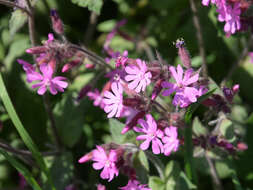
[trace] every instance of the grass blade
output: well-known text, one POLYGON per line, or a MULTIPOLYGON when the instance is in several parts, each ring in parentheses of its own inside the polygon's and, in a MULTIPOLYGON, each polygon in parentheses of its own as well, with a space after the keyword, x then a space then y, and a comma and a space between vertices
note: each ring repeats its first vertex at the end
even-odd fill
POLYGON ((42 190, 36 181, 33 177, 32 175, 26 167, 11 156, 7 153, 4 151, 0 149, 0 154, 2 154, 11 165, 18 171, 23 175, 26 180, 28 184, 30 184, 33 189, 36 190, 42 190))
POLYGON ((10 99, 5 86, 2 76, 1 72, 0 75, 0 98, 1 98, 4 105, 14 125, 25 144, 31 152, 34 158, 45 175, 46 175, 53 190, 55 189, 51 179, 51 176, 49 171, 48 168, 47 168, 43 158, 37 147, 34 143, 30 136, 22 124, 18 116, 10 99))

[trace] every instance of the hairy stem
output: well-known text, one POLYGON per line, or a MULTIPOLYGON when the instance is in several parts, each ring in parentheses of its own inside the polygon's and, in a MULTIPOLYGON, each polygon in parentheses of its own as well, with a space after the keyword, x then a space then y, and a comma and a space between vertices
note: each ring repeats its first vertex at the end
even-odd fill
POLYGON ((197 41, 198 43, 199 49, 199 53, 201 57, 202 61, 202 69, 203 75, 206 79, 208 76, 208 71, 206 58, 204 44, 202 32, 200 23, 197 10, 196 5, 194 1, 195 0, 190 0, 190 6, 193 13, 193 20, 194 26, 196 30, 197 41))
POLYGON ((84 37, 84 41, 87 46, 92 39, 92 37, 94 33, 97 21, 98 16, 93 10, 90 15, 89 21, 89 25, 88 26, 84 37))
POLYGON ((46 111, 50 122, 50 126, 51 126, 54 138, 56 142, 57 148, 60 149, 62 145, 62 143, 59 135, 57 129, 55 120, 52 110, 49 99, 47 96, 47 94, 46 94, 44 95, 43 96, 43 100, 45 108, 46 111))
POLYGON ((223 188, 220 180, 219 179, 218 175, 217 174, 216 168, 215 168, 213 163, 211 159, 207 153, 206 151, 205 153, 205 157, 208 163, 210 169, 211 179, 212 177, 213 188, 217 190, 223 190, 223 188))

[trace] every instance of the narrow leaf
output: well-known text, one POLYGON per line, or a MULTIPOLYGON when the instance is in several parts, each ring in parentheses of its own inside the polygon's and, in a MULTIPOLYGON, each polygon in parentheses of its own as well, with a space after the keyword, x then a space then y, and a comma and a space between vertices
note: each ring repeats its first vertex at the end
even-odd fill
POLYGON ((4 151, 0 149, 0 154, 2 154, 6 159, 7 160, 8 160, 13 167, 17 169, 17 171, 21 173, 34 190, 41 190, 40 186, 38 184, 35 179, 34 179, 32 175, 26 167, 22 164, 7 153, 4 151))
POLYGON ((11 18, 9 22, 9 31, 12 37, 26 22, 27 20, 27 14, 23 12, 19 9, 18 9, 14 11, 13 10, 11 18))
POLYGON ((52 189, 56 189, 53 186, 48 168, 46 166, 43 158, 37 147, 34 143, 30 136, 27 132, 20 120, 18 116, 10 99, 5 86, 2 76, 1 72, 0 75, 0 98, 1 98, 4 105, 14 125, 25 144, 31 152, 33 156, 42 170, 46 175, 52 187, 52 189))

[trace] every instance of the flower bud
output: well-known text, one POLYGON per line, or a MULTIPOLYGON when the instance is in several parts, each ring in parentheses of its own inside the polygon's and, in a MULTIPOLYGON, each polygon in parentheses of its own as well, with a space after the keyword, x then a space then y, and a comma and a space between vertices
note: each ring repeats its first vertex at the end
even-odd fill
POLYGON ((52 9, 54 10, 51 10, 51 18, 53 30, 58 34, 60 34, 60 35, 64 33, 64 30, 63 23, 58 14, 56 10, 52 9))
POLYGON ((176 46, 177 49, 178 47, 178 54, 184 67, 188 68, 187 69, 191 68, 191 61, 189 53, 185 46, 185 43, 183 39, 178 39, 175 44, 176 46))
POLYGON ((85 85, 80 91, 77 98, 77 101, 79 101, 84 97, 85 97, 90 90, 91 90, 91 86, 89 85, 85 85))
POLYGON ((237 149, 240 151, 244 151, 248 149, 248 145, 242 142, 238 142, 237 145, 237 149))
POLYGON ((47 48, 43 46, 35 46, 37 47, 33 47, 26 50, 26 53, 33 54, 38 54, 45 53, 47 50, 47 48))
POLYGON ((139 119, 143 118, 146 112, 145 111, 141 111, 137 113, 131 121, 127 124, 126 125, 121 132, 121 134, 124 134, 130 130, 135 126, 136 126, 139 119))

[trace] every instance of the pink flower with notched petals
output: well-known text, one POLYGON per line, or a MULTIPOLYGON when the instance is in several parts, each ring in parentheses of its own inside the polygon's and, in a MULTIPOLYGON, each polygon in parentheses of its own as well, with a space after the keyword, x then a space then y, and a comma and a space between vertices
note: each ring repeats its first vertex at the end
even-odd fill
POLYGON ((184 72, 181 66, 179 64, 177 67, 177 72, 175 68, 176 67, 171 66, 169 69, 171 73, 173 78, 175 79, 176 83, 171 83, 166 81, 162 82, 162 87, 164 88, 168 88, 167 90, 163 91, 162 95, 164 96, 168 96, 174 92, 176 92, 175 97, 174 95, 173 103, 174 105, 178 105, 181 107, 185 107, 189 105, 190 103, 198 101, 197 100, 198 95, 199 97, 199 90, 194 87, 189 86, 191 85, 198 81, 199 75, 198 73, 194 75, 193 74, 193 70, 191 69, 187 69, 184 74, 184 72))
POLYGON ((125 78, 126 81, 130 82, 128 85, 129 89, 136 89, 134 90, 138 93, 141 91, 145 91, 147 84, 148 86, 151 82, 151 76, 152 78, 151 72, 148 72, 148 69, 145 62, 139 59, 137 59, 136 62, 138 66, 134 65, 130 65, 125 68, 127 75, 125 78))
POLYGON ((138 120, 138 124, 141 125, 142 128, 136 127, 134 127, 134 131, 141 133, 144 133, 144 135, 141 135, 137 136, 136 140, 144 140, 144 141, 140 146, 141 149, 144 150, 148 149, 151 141, 152 143, 152 150, 154 154, 158 154, 162 152, 163 152, 163 145, 160 139, 161 138, 163 137, 163 133, 161 130, 157 129, 157 125, 155 121, 151 115, 147 113, 146 117, 146 121, 142 119, 140 119, 138 120))
POLYGON ((240 19, 241 10, 240 7, 240 3, 235 3, 233 6, 229 5, 224 5, 223 7, 219 7, 217 10, 218 14, 219 12, 219 16, 218 18, 220 22, 226 22, 224 26, 224 30, 228 35, 233 34, 238 30, 240 30, 241 26, 240 19))
POLYGON ((64 92, 64 87, 65 89, 68 85, 68 83, 64 81, 67 78, 61 76, 53 77, 53 70, 51 66, 47 64, 41 64, 40 66, 40 70, 42 73, 41 75, 40 73, 33 71, 35 72, 31 72, 27 73, 27 80, 32 81, 40 81, 39 83, 32 85, 32 88, 37 88, 39 87, 38 91, 37 91, 39 95, 43 95, 46 92, 47 88, 48 87, 50 91, 53 95, 57 94, 58 91, 63 92, 64 92))
MULTIPOLYGON (((22 65, 24 70, 26 73, 26 74, 30 74, 31 75, 34 71, 35 73, 35 69, 34 65, 30 64, 27 62, 21 59, 18 59, 17 62, 22 65)), ((27 77, 27 82, 31 83, 32 82, 31 78, 27 77)))
POLYGON ((162 139, 162 140, 164 144, 164 153, 166 156, 170 155, 172 151, 176 152, 178 150, 179 144, 179 139, 176 137, 178 136, 177 132, 177 128, 172 126, 165 128, 165 135, 162 139))
POLYGON ((87 93, 87 97, 88 95, 89 99, 94 100, 93 105, 96 106, 100 106, 101 110, 102 108, 103 110, 105 105, 103 101, 103 95, 102 97, 98 89, 93 90, 95 91, 90 91, 87 93))
POLYGON ((92 160, 96 163, 93 163, 93 167, 95 170, 99 170, 103 168, 102 173, 101 171, 100 177, 103 179, 108 179, 109 183, 114 177, 114 175, 118 176, 119 172, 119 171, 116 165, 117 160, 118 160, 116 151, 114 150, 110 150, 109 154, 106 153, 104 149, 100 146, 97 145, 96 147, 98 148, 93 151, 93 156, 92 160))
MULTIPOLYGON (((207 6, 209 5, 210 1, 210 0, 202 0, 202 5, 207 6)), ((213 4, 217 3, 216 2, 216 0, 211 0, 212 5, 213 4)))
POLYGON ((107 113, 109 113, 107 117, 110 118, 114 116, 116 117, 120 117, 121 113, 123 109, 123 89, 120 83, 114 82, 113 82, 111 86, 112 92, 108 91, 106 91, 104 92, 104 96, 103 103, 105 104, 104 111, 107 113))
POLYGON ((118 189, 125 190, 151 190, 151 188, 148 188, 146 184, 140 184, 140 182, 134 179, 131 179, 129 180, 127 185, 123 187, 121 187, 118 189))

